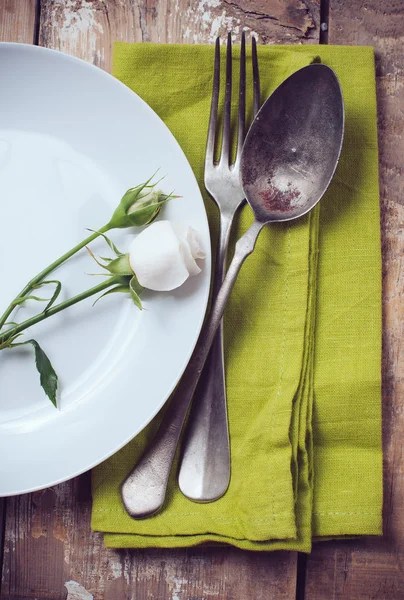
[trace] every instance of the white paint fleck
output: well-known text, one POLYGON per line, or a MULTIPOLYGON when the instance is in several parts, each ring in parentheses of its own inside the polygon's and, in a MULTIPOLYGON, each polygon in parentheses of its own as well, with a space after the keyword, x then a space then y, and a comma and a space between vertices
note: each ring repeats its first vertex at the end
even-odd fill
POLYGON ((217 17, 213 19, 211 26, 211 30, 210 35, 211 37, 216 38, 217 37, 222 26, 222 21, 220 17, 217 17))
MULTIPOLYGON (((128 585, 130 584, 131 570, 131 563, 130 556, 128 552, 126 552, 125 555, 123 563, 123 572, 124 582, 128 585)), ((136 570, 134 570, 133 573, 134 577, 136 577, 136 570)))
POLYGON ((54 28, 57 32, 57 36, 63 48, 70 49, 74 49, 76 55, 83 46, 87 50, 89 59, 93 59, 97 63, 101 63, 104 59, 104 52, 97 47, 97 42, 101 39, 104 32, 102 25, 97 21, 96 14, 97 10, 92 3, 86 0, 82 0, 78 8, 76 0, 68 0, 60 4, 63 6, 62 19, 62 24, 56 19, 54 23, 54 28))
POLYGON ((111 560, 109 563, 109 569, 113 578, 115 579, 119 579, 123 575, 123 571, 122 564, 119 560, 111 560))
POLYGON ((211 24, 210 37, 210 41, 212 41, 219 35, 222 30, 231 31, 235 31, 236 26, 240 24, 240 19, 234 17, 228 16, 224 9, 221 14, 216 16, 213 20, 211 24))
MULTIPOLYGON (((232 31, 232 39, 236 42, 240 34, 241 22, 240 18, 229 15, 225 8, 222 8, 222 4, 221 0, 200 0, 193 10, 187 10, 186 14, 187 18, 187 28, 184 34, 185 40, 190 38, 190 29, 194 30, 193 39, 194 43, 199 43, 214 42, 219 35, 224 36, 228 31, 232 31)), ((250 31, 249 27, 244 27, 245 31, 250 31)))
MULTIPOLYGON (((165 580, 168 588, 170 600, 181 600, 182 598, 189 597, 189 588, 190 580, 177 575, 178 567, 175 561, 166 563, 165 568, 165 580)), ((209 583, 203 580, 202 588, 197 598, 201 597, 201 600, 208 600, 208 598, 218 598, 218 589, 217 584, 213 581, 209 583)), ((199 573, 206 567, 203 559, 197 558, 190 561, 194 563, 195 572, 199 573)), ((153 571, 153 580, 155 577, 155 571, 153 571)))
POLYGON ((188 580, 183 578, 176 577, 175 575, 167 576, 166 582, 170 590, 171 596, 171 600, 181 600, 179 594, 181 594, 183 586, 188 584, 188 580))
POLYGON ((78 583, 74 581, 69 581, 64 584, 68 592, 67 600, 93 600, 93 595, 88 592, 85 588, 78 583))

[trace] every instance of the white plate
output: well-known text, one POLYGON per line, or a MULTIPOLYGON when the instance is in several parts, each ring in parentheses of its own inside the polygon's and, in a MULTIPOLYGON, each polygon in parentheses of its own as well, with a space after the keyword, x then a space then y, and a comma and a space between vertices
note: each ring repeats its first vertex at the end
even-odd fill
MULTIPOLYGON (((162 406, 176 385, 190 357, 199 333, 207 304, 210 275, 210 243, 208 225, 202 198, 192 171, 179 145, 164 124, 140 98, 121 83, 96 67, 64 54, 33 46, 3 43, 0 47, 0 306, 1 312, 29 279, 50 262, 85 237, 87 227, 97 229, 107 222, 125 190, 142 182, 158 169, 167 176, 161 186, 182 196, 166 205, 161 217, 183 221, 199 230, 207 257, 202 272, 173 293, 143 293, 145 310, 140 314, 129 298, 119 294, 104 298, 93 309, 89 300, 30 328, 28 336, 37 339, 50 358, 59 376, 61 411, 54 408, 41 389, 32 351, 28 348, 1 351, 0 360, 0 495, 5 496, 44 488, 82 473, 112 455, 143 429, 162 406)), ((63 294, 71 295, 102 281, 86 274, 101 271, 83 250, 79 256, 56 273, 64 284, 63 294)), ((134 232, 126 230, 110 235, 121 249, 126 250, 134 232)), ((15 316, 19 321, 38 307, 31 302, 29 308, 21 308, 15 316)), ((92 249, 105 255, 106 244, 96 241, 92 249)))

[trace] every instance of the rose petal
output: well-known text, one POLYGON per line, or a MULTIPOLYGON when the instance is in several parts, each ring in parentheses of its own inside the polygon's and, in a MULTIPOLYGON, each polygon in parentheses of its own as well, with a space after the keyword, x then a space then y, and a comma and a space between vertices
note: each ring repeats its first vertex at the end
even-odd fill
POLYGON ((139 281, 142 286, 156 291, 168 291, 176 288, 183 284, 189 276, 189 272, 186 266, 180 240, 176 236, 169 221, 159 221, 152 224, 140 233, 133 241, 129 250, 131 266, 139 281))
POLYGON ((200 268, 196 262, 192 254, 190 246, 186 239, 180 238, 181 249, 184 261, 189 274, 189 276, 194 276, 201 272, 200 268))
POLYGON ((206 255, 201 246, 200 243, 197 231, 189 226, 187 234, 187 240, 189 244, 192 254, 193 258, 198 259, 205 259, 206 255))
POLYGON ((192 276, 202 272, 194 258, 205 258, 205 254, 201 247, 198 239, 196 230, 189 226, 176 222, 170 222, 175 233, 177 234, 181 241, 181 247, 184 255, 184 259, 190 275, 192 276))

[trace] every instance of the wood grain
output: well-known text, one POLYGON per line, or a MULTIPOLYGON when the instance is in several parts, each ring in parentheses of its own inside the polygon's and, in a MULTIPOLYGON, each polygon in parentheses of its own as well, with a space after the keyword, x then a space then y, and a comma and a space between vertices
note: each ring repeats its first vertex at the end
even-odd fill
POLYGON ((33 43, 35 38, 36 2, 36 0, 0 0, 0 40, 10 42, 33 43))
POLYGON ((109 71, 111 67, 112 45, 114 41, 142 41, 166 43, 213 43, 218 35, 224 36, 231 28, 236 38, 242 29, 255 34, 262 43, 298 43, 302 41, 312 42, 319 39, 313 15, 318 12, 316 1, 291 0, 287 3, 281 0, 141 0, 134 2, 123 0, 42 0, 39 41, 40 45, 62 50, 89 61, 109 71))
POLYGON ((88 61, 110 72, 111 66, 112 46, 114 41, 142 41, 138 33, 140 27, 135 25, 135 10, 132 3, 125 0, 104 1, 100 0, 41 0, 41 10, 39 36, 39 45, 63 51, 88 61))
MULTIPOLYGON (((89 475, 77 479, 41 492, 9 499, 7 512, 2 594, 1 599, 13 598, 62 600, 66 598, 65 582, 71 579, 78 582, 98 600, 137 599, 180 600, 218 598, 225 600, 263 599, 288 600, 295 597, 297 554, 293 553, 249 553, 227 547, 180 550, 118 551, 104 549, 102 535, 90 531, 91 500, 89 486, 89 475)), ((292 0, 287 4, 280 0, 173 0, 139 0, 135 2, 124 0, 42 0, 40 5, 39 42, 43 46, 63 50, 110 71, 113 40, 133 41, 211 43, 217 35, 224 35, 230 27, 237 34, 244 28, 257 34, 261 42, 284 43, 313 42, 317 35, 313 14, 318 16, 318 2, 305 3, 300 0, 292 0)))
MULTIPOLYGON (((5 528, 6 515, 7 505, 7 498, 0 498, 0 568, 2 571, 4 556, 4 550, 5 528)), ((1 592, 1 577, 0 579, 0 594, 1 592)))
POLYGON ((91 497, 89 473, 67 483, 36 493, 9 499, 6 529, 5 558, 3 577, 2 600, 6 597, 45 598, 56 600, 64 600, 67 594, 63 584, 69 580, 77 581, 98 600, 116 600, 123 597, 129 600, 160 599, 219 598, 223 600, 244 600, 251 597, 255 600, 266 600, 269 596, 277 600, 288 600, 295 595, 295 556, 288 553, 263 553, 258 555, 229 548, 198 548, 186 550, 141 550, 120 551, 104 549, 102 535, 90 532, 91 497))
POLYGON ((317 544, 308 560, 305 600, 322 600, 328 597, 338 600, 363 600, 367 599, 400 600, 404 597, 404 477, 403 441, 404 437, 403 385, 404 363, 402 344, 404 331, 403 316, 404 275, 402 267, 404 208, 403 186, 404 122, 404 4, 399 0, 388 2, 351 0, 334 3, 330 25, 330 43, 374 45, 377 53, 377 81, 379 124, 380 180, 382 202, 383 282, 384 337, 383 342, 383 422, 384 454, 384 535, 382 540, 372 539, 317 544))

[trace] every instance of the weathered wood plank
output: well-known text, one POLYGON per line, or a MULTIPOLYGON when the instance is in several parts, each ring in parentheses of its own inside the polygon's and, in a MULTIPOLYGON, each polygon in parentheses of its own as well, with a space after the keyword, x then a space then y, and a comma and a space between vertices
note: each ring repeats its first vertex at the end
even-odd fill
POLYGON ((35 34, 36 0, 0 0, 0 40, 4 41, 26 43, 34 43, 35 34))
MULTIPOLYGON (((0 569, 2 569, 4 554, 4 549, 5 527, 5 522, 7 503, 7 498, 0 498, 0 569)), ((1 580, 0 582, 0 594, 1 592, 1 580)))
POLYGON ((212 43, 218 35, 225 35, 230 28, 237 35, 243 28, 256 34, 262 43, 295 43, 319 40, 313 15, 316 11, 316 1, 305 4, 302 0, 289 0, 288 4, 281 0, 184 0, 144 0, 134 3, 123 0, 108 1, 94 0, 42 0, 39 44, 61 50, 85 59, 107 70, 111 68, 112 45, 114 41, 145 41, 167 43, 212 43))
POLYGON ((382 202, 383 272, 384 339, 383 344, 383 431, 385 464, 384 535, 382 540, 373 539, 317 544, 308 560, 305 600, 322 600, 330 596, 336 600, 359 600, 373 598, 388 600, 398 600, 404 597, 404 514, 402 508, 404 501, 404 460, 402 446, 404 435, 404 391, 403 386, 404 364, 402 349, 404 276, 402 268, 404 207, 403 193, 404 185, 402 156, 404 151, 404 6, 400 0, 389 2, 351 0, 333 3, 330 26, 330 43, 337 43, 374 45, 377 51, 380 169, 380 178, 382 202))
MULTIPOLYGON (((18 2, 14 0, 0 0, 0 40, 10 42, 33 43, 35 38, 36 0, 19 0, 18 2)), ((0 498, 0 566, 3 562, 3 543, 5 532, 5 523, 6 499, 0 498)))
POLYGON ((89 475, 64 484, 39 492, 9 499, 7 514, 2 594, 12 596, 25 596, 31 598, 48 598, 54 600, 65 600, 67 592, 64 586, 65 581, 73 580, 84 583, 98 594, 100 590, 97 579, 105 575, 107 558, 104 550, 101 536, 91 536, 89 523, 91 500, 89 475))
POLYGON ((218 35, 224 36, 230 29, 237 35, 243 28, 255 33, 263 43, 294 43, 314 37, 315 25, 311 12, 306 3, 301 0, 246 0, 201 0, 197 3, 193 0, 149 0, 140 4, 137 12, 143 41, 202 43, 213 43, 218 35))
POLYGON ((219 598, 223 600, 243 600, 250 597, 256 600, 266 600, 269 596, 277 600, 289 600, 295 594, 295 556, 288 553, 263 553, 258 555, 225 547, 182 550, 117 551, 104 549, 101 535, 92 533, 90 529, 90 512, 91 508, 90 483, 88 474, 72 481, 41 492, 9 499, 2 596, 33 598, 64 600, 66 596, 65 582, 71 580, 77 581, 98 600, 114 600, 124 597, 133 600, 155 598, 161 600, 199 598, 219 598))
MULTIPOLYGON (((242 600, 246 598, 284 600, 295 597, 296 586, 296 553, 249 553, 226 547, 182 550, 117 551, 104 549, 101 535, 90 533, 91 502, 88 475, 44 491, 10 499, 7 514, 2 598, 44 598, 59 600, 66 598, 65 581, 72 580, 79 582, 98 600, 115 600, 122 597, 139 600, 154 598, 161 600, 217 597, 223 600, 242 600)), ((311 41, 317 36, 313 15, 318 13, 318 2, 313 0, 308 8, 301 0, 291 0, 287 6, 282 0, 239 0, 230 2, 225 0, 140 0, 134 3, 122 0, 42 0, 39 39, 41 45, 65 51, 110 70, 112 46, 114 40, 168 42, 211 43, 217 35, 226 33, 230 27, 238 34, 244 26, 257 33, 261 42, 284 43, 311 41)))
POLYGON ((114 41, 141 41, 141 37, 137 33, 134 14, 133 3, 125 0, 94 0, 90 1, 82 0, 41 0, 41 10, 39 40, 39 45, 63 51, 88 61, 110 72, 111 64, 112 46, 114 41))
POLYGON ((19 596, 3 596, 2 594, 1 599, 2 600, 33 600, 30 598, 19 596))

